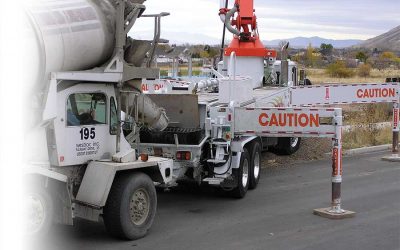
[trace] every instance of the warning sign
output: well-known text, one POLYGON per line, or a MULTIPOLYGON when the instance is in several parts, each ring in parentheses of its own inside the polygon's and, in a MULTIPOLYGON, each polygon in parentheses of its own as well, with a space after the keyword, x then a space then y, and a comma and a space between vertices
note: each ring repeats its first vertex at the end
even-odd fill
POLYGON ((385 83, 381 84, 352 84, 322 85, 298 87, 291 87, 291 104, 295 107, 303 106, 324 105, 342 104, 361 103, 376 103, 380 102, 395 103, 399 101, 399 83, 385 83))
POLYGON ((332 137, 336 134, 335 127, 336 129, 335 119, 337 115, 341 117, 342 111, 340 108, 331 109, 323 108, 235 108, 234 113, 234 134, 263 135, 273 134, 274 137, 288 137, 288 134, 295 134, 302 137, 332 137))
POLYGON ((311 127, 319 127, 319 114, 311 114, 299 113, 301 114, 293 113, 278 113, 280 114, 273 113, 269 115, 268 113, 261 113, 259 117, 259 122, 261 126, 268 127, 301 127, 303 128, 308 126, 311 127))

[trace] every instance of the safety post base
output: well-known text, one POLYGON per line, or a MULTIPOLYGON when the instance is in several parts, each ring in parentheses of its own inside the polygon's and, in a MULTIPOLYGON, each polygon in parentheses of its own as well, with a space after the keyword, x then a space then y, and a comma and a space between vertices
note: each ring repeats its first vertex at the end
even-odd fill
POLYGON ((331 219, 339 219, 352 218, 354 217, 356 213, 352 211, 344 210, 340 210, 340 212, 332 210, 332 207, 327 207, 329 208, 323 208, 315 209, 313 210, 313 214, 316 215, 326 218, 331 219))
POLYGON ((382 157, 381 159, 384 161, 393 162, 400 162, 400 155, 398 154, 393 154, 391 155, 382 157))

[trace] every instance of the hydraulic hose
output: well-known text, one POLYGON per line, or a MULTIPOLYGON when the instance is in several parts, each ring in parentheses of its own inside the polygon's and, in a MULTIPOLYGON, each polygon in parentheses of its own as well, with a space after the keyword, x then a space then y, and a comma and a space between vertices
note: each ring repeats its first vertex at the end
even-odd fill
POLYGON ((231 18, 237 11, 237 6, 235 6, 228 12, 227 13, 225 17, 225 25, 228 30, 235 35, 239 36, 240 35, 240 31, 232 26, 231 23, 231 18))

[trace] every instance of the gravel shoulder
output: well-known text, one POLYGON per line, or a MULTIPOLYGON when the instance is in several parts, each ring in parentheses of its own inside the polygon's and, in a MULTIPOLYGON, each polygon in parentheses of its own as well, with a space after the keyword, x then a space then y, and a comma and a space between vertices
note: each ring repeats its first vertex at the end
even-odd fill
POLYGON ((298 163, 306 162, 323 159, 330 157, 326 154, 332 151, 332 140, 329 138, 302 138, 300 149, 294 154, 289 156, 283 155, 277 155, 271 152, 264 152, 262 156, 263 168, 270 168, 286 166, 292 166, 298 163))

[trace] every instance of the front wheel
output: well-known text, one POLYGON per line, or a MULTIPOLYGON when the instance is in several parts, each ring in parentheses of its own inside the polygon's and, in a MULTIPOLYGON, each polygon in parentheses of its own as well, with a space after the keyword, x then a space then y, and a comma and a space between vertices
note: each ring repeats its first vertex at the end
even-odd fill
POLYGON ((150 177, 143 173, 135 173, 133 174, 124 175, 115 179, 114 183, 110 192, 104 211, 104 221, 107 231, 112 235, 116 237, 131 240, 139 239, 145 236, 152 225, 156 213, 157 203, 156 189, 150 177))
POLYGON ((249 175, 251 163, 250 158, 250 156, 248 151, 245 147, 244 152, 241 153, 240 161, 240 165, 238 169, 232 169, 233 173, 232 173, 238 184, 237 185, 231 192, 231 195, 236 198, 242 198, 246 195, 249 185, 249 175))
POLYGON ((27 224, 27 234, 29 238, 36 238, 46 236, 52 224, 53 220, 54 210, 54 206, 52 198, 48 191, 42 187, 34 187, 25 193, 27 224))

